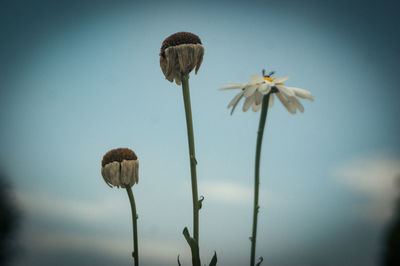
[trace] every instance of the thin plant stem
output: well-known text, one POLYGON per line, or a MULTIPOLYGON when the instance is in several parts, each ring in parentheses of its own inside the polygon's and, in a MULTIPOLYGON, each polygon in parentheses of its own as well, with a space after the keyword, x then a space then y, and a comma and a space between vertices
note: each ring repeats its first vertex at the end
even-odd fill
POLYGON ((270 92, 263 97, 262 108, 260 116, 256 147, 255 162, 255 166, 254 199, 253 220, 251 241, 251 251, 250 266, 254 266, 255 264, 256 237, 257 233, 257 225, 259 206, 258 202, 259 200, 259 175, 260 161, 262 142, 264 129, 267 115, 268 107, 269 104, 270 92))
POLYGON ((181 75, 183 96, 185 111, 188 139, 189 153, 191 176, 192 195, 193 203, 193 238, 196 243, 197 251, 192 250, 192 257, 193 265, 200 265, 199 250, 199 213, 200 205, 198 197, 197 178, 196 172, 196 168, 197 162, 195 156, 195 151, 194 138, 192 118, 190 98, 189 84, 188 80, 189 78, 189 74, 182 74, 181 75))
POLYGON ((138 217, 137 215, 135 202, 131 187, 128 185, 126 188, 128 195, 131 207, 132 214, 133 232, 133 246, 134 250, 132 254, 132 255, 134 259, 134 265, 137 266, 139 265, 139 259, 138 242, 137 225, 137 221, 138 217))

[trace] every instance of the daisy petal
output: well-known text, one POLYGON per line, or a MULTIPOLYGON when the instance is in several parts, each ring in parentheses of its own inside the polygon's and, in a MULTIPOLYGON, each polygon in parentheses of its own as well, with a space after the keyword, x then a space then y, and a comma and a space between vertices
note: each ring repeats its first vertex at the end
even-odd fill
POLYGON ((248 109, 249 109, 253 102, 254 102, 255 98, 254 94, 250 96, 251 97, 246 98, 245 102, 242 109, 245 113, 248 109))
POLYGON ((226 90, 237 89, 241 89, 245 87, 246 85, 247 84, 239 83, 230 83, 229 85, 225 87, 219 88, 219 90, 226 90))
POLYGON ((235 105, 241 98, 242 96, 243 98, 243 93, 244 93, 243 91, 239 93, 231 100, 232 101, 228 104, 227 108, 228 108, 235 105))
POLYGON ((109 180, 108 171, 105 170, 105 166, 104 168, 103 166, 101 172, 104 180, 108 186, 112 188, 112 186, 109 180))
POLYGON ((285 76, 283 77, 277 78, 275 81, 275 83, 281 83, 289 79, 289 76, 285 76))
POLYGON ((135 182, 134 183, 136 176, 135 178, 134 172, 135 174, 135 162, 137 161, 131 160, 123 160, 121 163, 120 178, 122 186, 125 187, 125 185, 128 185, 133 186, 135 182))
POLYGON ((292 90, 288 87, 280 85, 276 85, 276 86, 281 93, 284 94, 289 97, 295 97, 295 94, 293 90, 292 90))
POLYGON ((303 113, 304 112, 304 108, 300 101, 295 97, 291 97, 289 100, 291 104, 292 103, 298 108, 296 109, 300 109, 298 110, 303 113))
POLYGON ((294 104, 291 104, 284 94, 283 94, 279 92, 277 93, 276 94, 276 95, 278 98, 289 112, 292 114, 295 114, 296 112, 296 108, 292 105, 294 104))
POLYGON ((262 76, 258 75, 250 75, 250 84, 253 84, 260 83, 264 82, 264 78, 262 76))
POLYGON ((232 106, 231 115, 232 115, 237 105, 243 96, 244 92, 243 91, 241 92, 234 97, 230 103, 229 102, 228 109, 231 105, 232 106))
POLYGON ((254 94, 255 91, 257 90, 258 86, 257 84, 253 85, 250 85, 246 86, 245 90, 244 91, 244 95, 246 98, 249 97, 254 94))
POLYGON ((294 102, 290 101, 289 100, 288 105, 290 109, 291 114, 296 114, 297 112, 297 107, 294 102))
POLYGON ((295 94, 297 96, 303 98, 308 99, 312 101, 314 100, 314 98, 311 93, 311 92, 308 91, 304 89, 292 87, 286 87, 292 90, 295 94))
POLYGON ((274 103, 274 96, 271 92, 269 102, 269 107, 272 107, 274 103))
POLYGON ((270 84, 268 84, 264 82, 265 83, 263 83, 258 87, 258 91, 259 91, 263 94, 265 95, 266 94, 270 92, 271 88, 270 84))
POLYGON ((252 111, 255 112, 256 112, 261 108, 262 104, 256 104, 256 102, 254 102, 252 106, 252 111))
POLYGON ((258 105, 262 104, 263 95, 258 91, 256 91, 255 94, 255 104, 258 105))

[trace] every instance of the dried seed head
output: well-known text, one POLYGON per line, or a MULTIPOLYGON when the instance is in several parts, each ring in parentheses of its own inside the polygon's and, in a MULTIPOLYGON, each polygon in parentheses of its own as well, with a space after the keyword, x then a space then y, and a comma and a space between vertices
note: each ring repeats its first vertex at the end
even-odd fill
POLYGON ((163 41, 160 53, 160 55, 165 57, 165 51, 168 47, 175 46, 182 44, 202 44, 200 39, 197 35, 187 32, 179 32, 174 34, 173 34, 168 37, 163 41))
POLYGON ((110 187, 115 186, 124 188, 128 186, 132 186, 139 181, 138 170, 139 166, 136 154, 132 150, 125 148, 119 148, 110 151, 105 154, 102 161, 102 167, 101 171, 104 180, 110 187))
POLYGON ((197 74, 203 59, 204 52, 204 48, 199 37, 197 35, 187 32, 178 32, 166 38, 162 44, 160 52, 160 66, 167 80, 171 82, 175 81, 179 86, 181 83, 181 74, 189 74, 195 67, 195 73, 197 74))
POLYGON ((121 162, 124 160, 137 160, 137 157, 135 153, 131 150, 127 148, 117 148, 119 149, 114 149, 107 152, 104 156, 102 161, 102 165, 103 167, 107 164, 115 161, 116 162, 121 162))

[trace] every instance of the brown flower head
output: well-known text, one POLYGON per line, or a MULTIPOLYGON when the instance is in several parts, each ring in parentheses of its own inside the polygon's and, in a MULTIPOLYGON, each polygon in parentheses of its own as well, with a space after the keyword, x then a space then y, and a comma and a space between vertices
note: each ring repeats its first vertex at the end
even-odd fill
POLYGON ((131 150, 126 148, 120 148, 111 150, 104 155, 102 162, 102 170, 101 170, 104 180, 110 187, 115 186, 124 188, 128 186, 132 187, 139 180, 138 171, 139 166, 137 157, 135 153, 131 150))
POLYGON ((195 67, 195 73, 197 74, 203 59, 204 52, 204 48, 199 37, 197 35, 187 32, 178 32, 170 36, 163 41, 160 52, 160 66, 167 80, 171 82, 175 81, 179 86, 181 83, 181 74, 189 74, 195 67))

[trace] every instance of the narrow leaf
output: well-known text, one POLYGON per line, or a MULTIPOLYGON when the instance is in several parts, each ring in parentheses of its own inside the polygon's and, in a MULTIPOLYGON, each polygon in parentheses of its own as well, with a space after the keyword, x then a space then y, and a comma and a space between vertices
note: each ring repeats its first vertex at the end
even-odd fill
POLYGON ((263 257, 261 257, 263 256, 259 257, 259 261, 256 265, 256 266, 260 266, 263 261, 263 257))
POLYGON ((190 247, 192 254, 192 265, 195 266, 200 266, 199 248, 198 247, 197 242, 191 237, 187 228, 186 226, 183 231, 183 234, 190 247))
POLYGON ((200 200, 198 200, 198 203, 199 211, 202 207, 202 203, 204 199, 204 196, 200 196, 200 200))
POLYGON ((212 256, 212 259, 209 265, 210 266, 216 266, 217 264, 217 255, 215 251, 213 258, 212 256))
POLYGON ((180 255, 178 255, 177 258, 178 266, 182 266, 181 265, 179 258, 180 255))
POLYGON ((196 244, 194 240, 190 235, 188 230, 186 226, 183 231, 183 234, 186 240, 191 248, 192 250, 196 245, 196 244))

